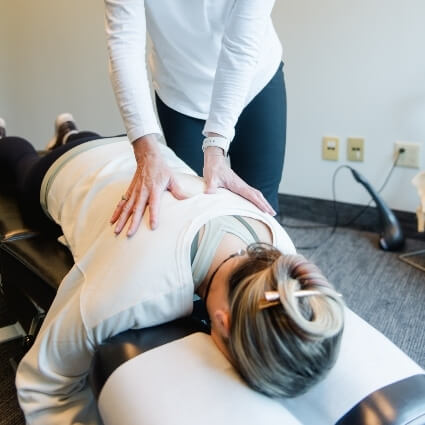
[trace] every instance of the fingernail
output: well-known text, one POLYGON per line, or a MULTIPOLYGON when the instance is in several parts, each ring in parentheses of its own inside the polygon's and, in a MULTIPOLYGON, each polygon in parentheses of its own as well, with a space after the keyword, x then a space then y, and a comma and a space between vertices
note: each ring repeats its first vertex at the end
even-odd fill
POLYGON ((156 230, 157 226, 157 222, 152 222, 151 225, 151 230, 156 230))

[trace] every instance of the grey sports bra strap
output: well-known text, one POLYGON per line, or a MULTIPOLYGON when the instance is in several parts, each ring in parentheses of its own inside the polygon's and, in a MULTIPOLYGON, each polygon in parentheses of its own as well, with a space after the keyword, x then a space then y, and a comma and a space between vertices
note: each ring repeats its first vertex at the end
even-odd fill
POLYGON ((192 243, 191 248, 192 273, 196 289, 206 276, 216 251, 224 235, 228 233, 235 235, 247 244, 260 241, 258 236, 254 230, 246 220, 238 216, 222 216, 211 220, 205 224, 204 233, 198 248, 199 232, 192 243))
POLYGON ((253 228, 245 219, 240 216, 232 216, 236 219, 242 224, 243 224, 252 236, 255 242, 259 243, 260 241, 260 240, 257 234, 253 228))
POLYGON ((196 234, 192 242, 191 247, 191 255, 190 253, 191 259, 191 264, 192 266, 194 261, 198 248, 199 239, 200 229, 196 234))
MULTIPOLYGON (((247 229, 252 236, 255 242, 259 243, 261 241, 260 240, 257 234, 250 224, 243 218, 240 216, 232 216, 236 219, 247 229)), ((198 249, 199 241, 200 231, 198 231, 195 236, 192 242, 191 247, 191 255, 190 253, 191 260, 191 264, 192 266, 198 249)))

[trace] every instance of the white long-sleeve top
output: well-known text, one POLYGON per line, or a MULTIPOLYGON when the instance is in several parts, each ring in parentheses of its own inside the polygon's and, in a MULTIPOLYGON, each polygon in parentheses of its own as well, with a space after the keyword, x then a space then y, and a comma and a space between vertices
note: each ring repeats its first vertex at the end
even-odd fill
POLYGON ((203 134, 210 132, 217 133, 231 140, 234 136, 234 128, 242 110, 267 84, 277 70, 282 57, 282 49, 270 16, 275 0, 105 0, 106 16, 106 28, 112 85, 130 141, 151 133, 161 133, 154 110, 149 85, 149 77, 146 56, 147 32, 152 42, 148 60, 155 89, 162 101, 173 109, 186 115, 206 120, 203 134))

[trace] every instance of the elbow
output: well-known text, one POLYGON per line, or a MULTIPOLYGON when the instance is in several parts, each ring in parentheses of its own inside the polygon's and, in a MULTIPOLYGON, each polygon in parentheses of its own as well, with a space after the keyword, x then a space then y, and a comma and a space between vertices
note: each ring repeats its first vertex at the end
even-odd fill
POLYGON ((227 56, 235 58, 235 60, 241 64, 255 66, 258 62, 260 54, 260 48, 263 41, 263 37, 258 37, 258 34, 254 35, 248 35, 246 34, 242 36, 235 36, 231 37, 225 36, 223 37, 222 46, 222 50, 227 56))
POLYGON ((256 46, 244 46, 234 41, 230 42, 223 43, 222 52, 225 56, 229 58, 233 62, 239 66, 253 67, 257 65, 259 58, 259 48, 256 46))

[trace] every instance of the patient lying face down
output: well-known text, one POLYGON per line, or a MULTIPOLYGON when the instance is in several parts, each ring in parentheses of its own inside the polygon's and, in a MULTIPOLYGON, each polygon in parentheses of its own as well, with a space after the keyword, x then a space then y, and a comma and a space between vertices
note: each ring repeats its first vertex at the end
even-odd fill
POLYGON ((343 326, 343 304, 340 296, 328 282, 317 267, 300 255, 283 254, 269 244, 251 244, 237 255, 233 254, 219 265, 207 284, 200 288, 210 316, 213 339, 250 387, 272 397, 293 397, 303 393, 323 378, 336 362, 343 326))
POLYGON ((91 396, 85 381, 93 352, 103 341, 125 330, 157 325, 190 313, 194 291, 204 298, 211 322, 211 337, 250 387, 272 397, 291 397, 299 395, 323 378, 335 363, 344 324, 344 305, 340 296, 315 265, 296 253, 291 241, 278 222, 241 197, 220 188, 215 195, 202 193, 203 181, 167 147, 161 145, 160 150, 170 168, 183 177, 179 183, 191 197, 179 201, 166 192, 162 195, 160 226, 153 232, 148 225, 148 209, 137 233, 130 238, 115 235, 109 223, 114 201, 125 191, 136 166, 130 144, 126 138, 103 139, 95 133, 79 133, 74 125, 67 141, 41 158, 25 139, 3 137, 0 141, 0 163, 17 182, 25 208, 41 221, 52 220, 61 227, 76 264, 63 282, 34 345, 21 362, 16 375, 19 401, 29 423, 90 423, 88 409, 91 396))

